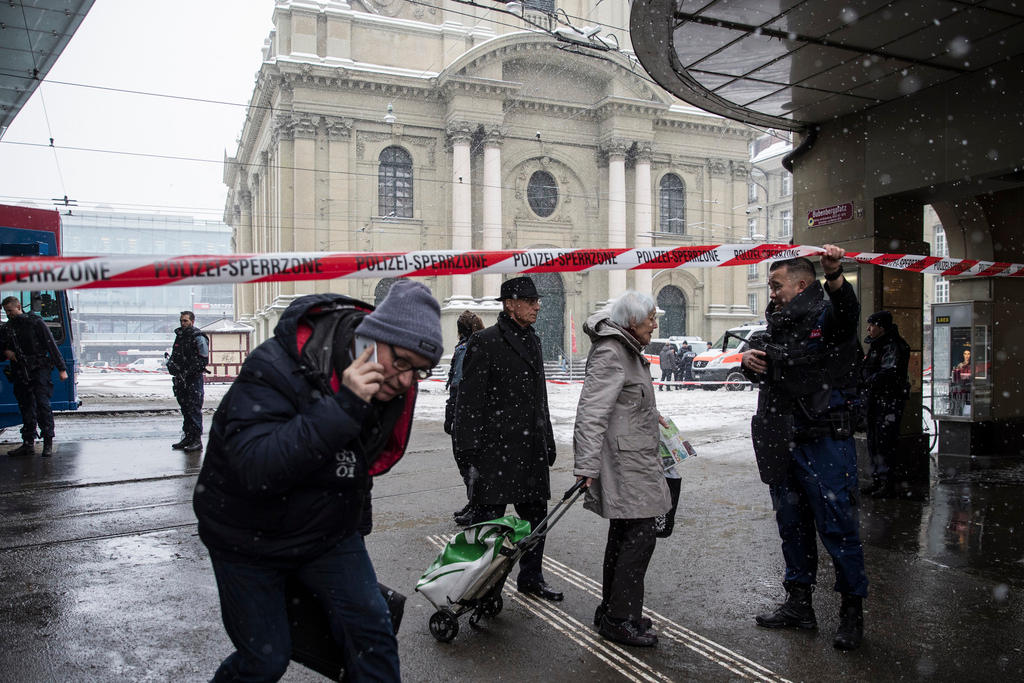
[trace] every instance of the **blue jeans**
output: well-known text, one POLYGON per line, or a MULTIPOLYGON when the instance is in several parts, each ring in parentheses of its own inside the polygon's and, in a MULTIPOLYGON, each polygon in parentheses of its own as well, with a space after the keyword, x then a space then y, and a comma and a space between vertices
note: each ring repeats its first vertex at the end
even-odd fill
POLYGON ((832 559, 836 574, 835 591, 866 598, 868 583, 865 571, 862 545, 859 538, 858 489, 855 445, 853 438, 838 441, 826 436, 808 443, 798 443, 793 450, 786 481, 770 487, 786 565, 785 581, 806 585, 815 584, 818 558, 815 530, 832 559))
POLYGON ((376 577, 361 535, 355 532, 341 541, 331 550, 312 560, 288 569, 212 558, 220 598, 223 622, 236 651, 221 663, 212 681, 277 681, 283 676, 291 656, 291 640, 286 607, 285 586, 287 577, 295 577, 322 599, 330 623, 332 638, 344 646, 346 681, 400 681, 398 652, 387 605, 379 590, 376 577))
POLYGON ((186 440, 197 440, 203 435, 202 409, 204 400, 204 374, 186 377, 178 376, 172 377, 172 389, 181 409, 183 418, 183 433, 186 440))

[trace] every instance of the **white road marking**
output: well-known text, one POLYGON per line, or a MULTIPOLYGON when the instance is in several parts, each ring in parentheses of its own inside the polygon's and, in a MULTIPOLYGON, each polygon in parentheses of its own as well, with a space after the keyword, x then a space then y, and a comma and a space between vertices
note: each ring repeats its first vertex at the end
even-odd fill
MULTIPOLYGON (((506 586, 503 592, 506 596, 552 626, 561 633, 631 681, 672 681, 666 675, 654 669, 627 650, 596 635, 593 630, 552 603, 526 598, 512 587, 506 586)), ((662 637, 679 644, 744 679, 776 683, 790 683, 789 681, 761 665, 683 626, 646 607, 643 611, 659 629, 662 637)), ((598 582, 558 561, 544 557, 545 569, 568 584, 601 600, 601 587, 598 582)), ((432 535, 427 538, 440 551, 449 539, 439 535, 432 535)))

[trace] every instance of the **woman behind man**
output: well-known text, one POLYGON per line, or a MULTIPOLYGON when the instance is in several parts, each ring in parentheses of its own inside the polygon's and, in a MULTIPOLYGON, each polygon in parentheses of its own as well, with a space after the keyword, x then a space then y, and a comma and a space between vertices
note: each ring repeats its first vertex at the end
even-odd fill
MULTIPOLYGON (((458 341, 453 353, 446 387, 450 392, 446 405, 444 431, 450 435, 454 435, 454 425, 455 411, 458 398, 458 389, 462 379, 464 359, 469 338, 476 332, 484 328, 482 320, 473 312, 466 310, 457 319, 458 341)), ((470 482, 468 466, 456 448, 454 436, 452 440, 454 456, 460 473, 467 488, 467 500, 470 496, 469 486, 470 482)), ((463 525, 473 522, 473 511, 468 501, 463 508, 453 513, 456 523, 463 525)))
POLYGON ((651 296, 628 290, 613 303, 610 309, 590 316, 583 328, 593 343, 587 360, 585 381, 578 406, 574 435, 575 476, 588 482, 584 506, 610 521, 603 567, 603 598, 595 613, 594 622, 602 637, 630 646, 653 646, 658 642, 649 620, 642 617, 645 574, 655 546, 655 517, 666 513, 672 505, 658 450, 660 416, 656 408, 649 363, 641 354, 657 326, 655 304, 651 296))

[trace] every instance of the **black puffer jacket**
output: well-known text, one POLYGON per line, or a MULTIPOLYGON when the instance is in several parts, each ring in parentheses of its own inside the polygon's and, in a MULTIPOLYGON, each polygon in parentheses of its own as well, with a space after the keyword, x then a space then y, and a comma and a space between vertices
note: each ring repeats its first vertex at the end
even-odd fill
MULTIPOLYGON (((212 553, 230 559, 257 560, 286 566, 318 556, 367 523, 371 477, 389 470, 404 453, 411 425, 417 387, 387 403, 365 403, 341 384, 334 394, 326 390, 301 350, 310 334, 307 315, 331 306, 344 306, 333 342, 335 349, 350 349, 354 328, 372 307, 341 295, 319 294, 300 297, 288 307, 275 329, 274 337, 253 350, 214 416, 206 455, 196 486, 193 501, 201 538, 212 553)), ((351 358, 346 351, 335 355, 338 377, 351 358)))

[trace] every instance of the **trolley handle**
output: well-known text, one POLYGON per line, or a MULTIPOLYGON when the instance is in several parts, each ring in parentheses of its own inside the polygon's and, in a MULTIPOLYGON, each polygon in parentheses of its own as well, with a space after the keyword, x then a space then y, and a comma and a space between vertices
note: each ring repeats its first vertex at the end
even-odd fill
POLYGON ((563 502, 567 500, 577 491, 585 486, 586 477, 576 481, 563 495, 561 500, 563 502))

